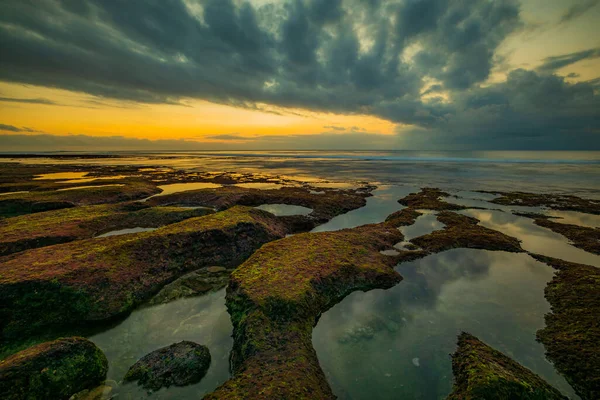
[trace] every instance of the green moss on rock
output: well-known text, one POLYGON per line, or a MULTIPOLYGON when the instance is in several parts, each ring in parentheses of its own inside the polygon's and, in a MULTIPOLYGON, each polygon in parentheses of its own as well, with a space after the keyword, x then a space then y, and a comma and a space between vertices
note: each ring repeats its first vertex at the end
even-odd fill
POLYGON ((466 208, 466 207, 446 202, 440 199, 440 197, 447 197, 451 195, 436 188, 422 188, 420 192, 416 193, 412 193, 397 201, 401 204, 413 209, 425 209, 442 211, 443 210, 461 210, 466 208))
POLYGON ((550 194, 544 194, 521 192, 489 192, 500 196, 490 201, 490 202, 503 205, 514 206, 546 207, 558 210, 573 211, 600 215, 600 202, 595 200, 585 199, 572 195, 550 194))
POLYGON ((444 211, 437 214, 437 219, 445 225, 444 229, 436 231, 426 235, 412 239, 411 242, 426 251, 432 253, 439 252, 455 248, 469 248, 490 250, 493 251, 498 250, 512 252, 523 252, 518 239, 506 235, 500 232, 478 225, 478 220, 474 218, 452 212, 444 211))
POLYGON ((537 332, 537 339, 545 345, 547 357, 554 363, 556 368, 566 379, 582 399, 600 399, 600 269, 592 266, 572 263, 557 259, 533 254, 535 258, 557 269, 557 273, 547 286, 545 290, 545 296, 551 306, 551 312, 545 316, 546 327, 537 332))
POLYGON ((300 234, 265 245, 233 272, 227 292, 227 304, 234 327, 234 344, 231 361, 234 377, 206 398, 211 399, 236 399, 241 398, 264 399, 282 398, 299 399, 328 399, 335 398, 319 365, 311 340, 312 329, 320 315, 353 291, 393 287, 402 277, 392 268, 400 258, 383 255, 379 252, 402 240, 402 235, 391 222, 332 232, 300 234))
POLYGON ((287 232, 285 226, 273 215, 263 211, 245 207, 235 207, 226 211, 202 217, 192 218, 153 231, 136 234, 83 240, 44 248, 30 250, 0 258, 0 329, 4 338, 19 338, 52 325, 58 326, 82 324, 88 322, 103 321, 125 314, 160 290, 164 285, 191 271, 217 265, 231 268, 240 264, 264 243, 283 237, 287 232))
POLYGON ((534 222, 538 225, 549 229, 564 236, 574 243, 573 245, 594 254, 600 255, 600 229, 569 224, 565 224, 552 221, 546 218, 537 218, 534 222))
POLYGON ((114 230, 139 227, 158 227, 169 224, 179 222, 188 218, 202 216, 213 212, 208 209, 186 209, 178 207, 150 207, 141 202, 130 203, 86 206, 43 212, 0 220, 0 256, 6 255, 29 249, 89 238, 114 230))
POLYGON ((209 349, 205 346, 189 341, 183 341, 154 351, 145 356, 138 361, 129 369, 124 378, 124 381, 136 381, 146 389, 157 390, 163 387, 176 386, 185 386, 199 382, 205 375, 209 368, 211 361, 209 349))
POLYGON ((292 227, 296 227, 295 231, 307 231, 322 223, 326 222, 336 216, 364 206, 367 198, 372 195, 367 191, 359 190, 323 190, 322 194, 316 194, 307 188, 285 187, 277 189, 262 190, 231 186, 213 189, 203 189, 176 193, 168 195, 153 197, 148 203, 155 205, 183 205, 213 207, 219 210, 226 209, 235 205, 258 206, 265 204, 284 204, 301 206, 314 209, 308 216, 295 216, 283 217, 292 227))
POLYGON ((458 348, 452 357, 452 368, 455 378, 455 384, 452 392, 447 399, 452 400, 505 400, 509 399, 540 400, 568 399, 537 375, 500 352, 487 345, 468 333, 462 333, 458 339, 458 348))
POLYGON ((0 361, 0 391, 3 400, 40 399, 67 399, 72 395, 85 389, 94 388, 105 379, 108 367, 108 362, 102 351, 87 339, 78 337, 71 337, 44 343, 29 348, 0 361))
POLYGON ((141 181, 130 181, 122 186, 99 186, 95 188, 87 188, 59 191, 32 192, 19 194, 0 196, 0 217, 10 217, 84 205, 89 205, 124 202, 124 201, 139 200, 161 192, 154 184, 141 181))

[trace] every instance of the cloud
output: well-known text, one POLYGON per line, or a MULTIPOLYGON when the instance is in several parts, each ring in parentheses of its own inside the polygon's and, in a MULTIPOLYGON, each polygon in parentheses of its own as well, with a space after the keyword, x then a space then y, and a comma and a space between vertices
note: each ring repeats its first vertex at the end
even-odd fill
POLYGON ((594 48, 583 51, 572 53, 556 56, 548 57, 544 59, 542 64, 537 69, 538 71, 545 72, 553 72, 559 69, 573 64, 583 60, 590 59, 600 58, 600 48, 594 48))
POLYGON ((82 0, 75 5, 73 1, 39 0, 34 3, 15 0, 0 2, 0 47, 4 50, 0 65, 0 80, 33 84, 85 92, 97 96, 153 103, 179 104, 185 98, 199 98, 235 106, 262 103, 279 106, 345 113, 368 113, 409 123, 421 123, 419 115, 421 85, 426 74, 437 77, 448 87, 466 88, 488 78, 496 47, 520 24, 518 4, 512 0, 468 0, 463 7, 438 0, 383 1, 341 0, 292 0, 260 3, 226 0, 207 0, 200 2, 176 0, 121 1, 113 0, 82 0), (402 60, 405 50, 411 46, 424 46, 417 63, 402 60), (407 28, 401 28, 395 21, 406 21, 407 28), (416 17, 423 18, 423 25, 412 22, 416 17), (389 115, 389 109, 397 109, 398 115, 389 115))
POLYGON ((48 99, 40 98, 18 98, 0 97, 0 102, 8 102, 27 103, 32 104, 53 105, 59 105, 59 104, 55 102, 48 99))
POLYGON ((575 19, 584 14, 589 10, 599 4, 600 0, 584 0, 584 1, 573 4, 563 13, 560 19, 559 23, 563 24, 575 19))
POLYGON ((219 135, 205 136, 206 139, 220 140, 223 141, 242 141, 246 142, 254 139, 237 134, 223 134, 219 135))
MULTIPOLYGON (((98 100, 115 99, 146 103, 185 104, 191 98, 251 109, 282 108, 376 116, 411 128, 411 132, 392 137, 338 130, 320 135, 295 137, 298 147, 289 139, 269 137, 275 143, 297 148, 312 145, 304 140, 315 140, 315 146, 365 146, 370 138, 378 145, 411 147, 462 146, 469 148, 530 148, 535 144, 557 148, 597 144, 599 110, 597 82, 570 83, 552 73, 579 60, 597 57, 598 49, 548 58, 537 71, 512 70, 506 81, 489 85, 490 72, 502 61, 497 51, 506 38, 523 28, 518 0, 466 0, 458 2, 443 0, 290 0, 275 1, 221 0, 148 0, 144 1, 94 0, 7 0, 0 2, 0 80, 83 92, 96 96, 98 100)), ((211 140, 246 141, 245 145, 268 145, 266 139, 234 135, 211 140)))
POLYGON ((0 124, 0 130, 14 132, 39 132, 30 128, 22 127, 20 128, 12 125, 4 124, 0 124))
POLYGON ((326 125, 328 126, 324 126, 323 128, 332 130, 337 131, 345 131, 346 129, 345 127, 330 125, 326 125))

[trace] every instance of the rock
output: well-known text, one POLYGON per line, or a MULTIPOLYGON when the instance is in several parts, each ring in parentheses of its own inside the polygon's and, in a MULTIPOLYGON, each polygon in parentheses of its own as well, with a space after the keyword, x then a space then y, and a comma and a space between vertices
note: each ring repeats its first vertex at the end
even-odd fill
POLYGON ((229 279, 230 272, 225 267, 209 267, 204 269, 187 274, 167 285, 149 302, 150 305, 163 304, 182 298, 197 296, 204 294, 208 292, 220 289, 226 286, 229 279))
POLYGON ((455 378, 455 383, 452 392, 447 399, 452 400, 466 399, 481 400, 529 399, 533 400, 546 399, 568 399, 537 375, 500 352, 492 348, 470 334, 462 332, 458 340, 458 348, 452 357, 452 368, 455 378))
POLYGON ((68 399, 72 395, 86 389, 95 387, 103 381, 108 369, 108 363, 106 357, 96 345, 87 339, 79 337, 70 337, 44 343, 34 346, 8 357, 0 362, 0 392, 3 400, 38 399, 68 399))
POLYGON ((163 387, 168 387, 172 385, 179 386, 183 386, 199 382, 204 377, 211 363, 211 358, 210 353, 207 347, 190 341, 183 341, 157 350, 143 357, 131 367, 125 376, 123 381, 136 381, 146 389, 157 390, 163 387))
POLYGON ((537 332, 537 338, 545 347, 548 358, 582 399, 600 399, 600 269, 592 266, 567 262, 559 259, 532 254, 534 258, 551 266, 558 271, 545 289, 545 296, 552 308, 552 312, 545 315, 546 326, 537 332))
POLYGON ((43 248, 33 249, 0 258, 0 330, 4 339, 15 340, 54 328, 75 328, 91 321, 106 321, 126 314, 142 303, 147 301, 164 286, 189 272, 216 265, 236 267, 266 242, 284 237, 287 232, 286 226, 272 214, 252 208, 237 206, 225 211, 168 225, 151 232, 82 240, 43 248))
POLYGON ((192 210, 179 207, 150 207, 144 203, 132 202, 131 203, 109 204, 75 207, 26 215, 0 220, 0 256, 6 255, 30 249, 91 238, 98 234, 116 230, 139 227, 150 227, 155 228, 182 221, 189 218, 203 216, 213 211, 205 209, 192 210))

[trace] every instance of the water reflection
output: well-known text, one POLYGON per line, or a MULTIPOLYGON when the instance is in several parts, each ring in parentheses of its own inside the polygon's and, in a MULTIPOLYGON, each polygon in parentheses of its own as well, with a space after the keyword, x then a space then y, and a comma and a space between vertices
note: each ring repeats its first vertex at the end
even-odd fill
POLYGON ((335 217, 328 222, 315 228, 312 232, 334 231, 358 226, 367 224, 383 222, 390 214, 403 208, 397 200, 419 190, 417 188, 408 186, 380 186, 373 192, 373 196, 367 198, 367 204, 363 207, 335 217))
POLYGON ((62 172, 60 173, 51 173, 38 175, 32 179, 35 180, 43 180, 76 179, 81 179, 89 173, 87 172, 62 172))
MULTIPOLYGON (((152 395, 151 399, 176 399, 199 398, 212 391, 229 378, 229 367, 228 358, 232 345, 232 326, 225 305, 225 289, 199 297, 179 300, 171 303, 144 308, 135 311, 124 321, 114 328, 89 338, 104 351, 109 361, 108 379, 120 382, 130 366, 143 356, 155 350, 183 340, 190 340, 207 346, 211 352, 212 362, 207 374, 200 383, 189 386, 164 388, 152 395)), ((115 391, 119 399, 143 399, 149 396, 144 389, 134 383, 119 386, 115 391)))
POLYGON ((402 233, 403 233, 405 241, 409 241, 417 237, 431 233, 434 231, 442 229, 446 226, 437 219, 437 213, 429 210, 417 210, 423 214, 416 219, 414 224, 409 226, 404 226, 399 228, 402 233))
POLYGON ((222 187, 222 185, 218 184, 202 182, 198 182, 194 183, 178 183, 158 186, 162 191, 161 193, 151 196, 143 200, 144 201, 154 197, 162 196, 180 192, 196 190, 205 189, 210 189, 222 187))
POLYGON ((550 383, 568 395, 574 394, 564 379, 556 374, 551 364, 545 359, 543 346, 535 341, 535 332, 544 326, 543 315, 550 310, 543 293, 547 282, 552 278, 553 270, 545 264, 535 261, 527 255, 466 249, 456 249, 413 262, 400 265, 397 270, 406 278, 393 289, 354 293, 322 316, 313 333, 313 343, 322 366, 335 393, 343 399, 436 399, 445 398, 451 389, 453 379, 449 354, 455 351, 457 334, 461 331, 468 331, 542 376, 550 383))
POLYGON ((98 238, 122 235, 136 233, 147 232, 156 230, 158 228, 152 228, 134 227, 136 228, 132 228, 116 230, 112 231, 96 236, 98 238))
POLYGON ((482 226, 499 231, 522 241, 521 245, 523 249, 531 252, 562 259, 568 261, 600 267, 600 256, 592 254, 571 245, 565 237, 550 230, 536 225, 532 219, 513 215, 505 212, 490 210, 465 210, 460 212, 479 219, 482 226))
POLYGON ((249 189, 269 190, 272 189, 280 189, 285 186, 284 185, 279 183, 265 182, 252 182, 248 183, 240 183, 233 185, 239 187, 249 189))
POLYGON ((570 224, 588 227, 596 228, 600 227, 600 215, 595 215, 589 214, 573 211, 562 211, 552 210, 545 213, 548 215, 560 218, 555 220, 557 222, 566 224, 570 224))
POLYGON ((122 187, 126 185, 122 184, 108 184, 106 185, 93 185, 81 186, 58 189, 56 190, 59 191, 66 191, 84 189, 96 188, 105 187, 122 187))
POLYGON ((313 209, 301 206, 284 204, 265 204, 255 208, 269 212, 277 216, 303 215, 307 215, 311 213, 313 209))

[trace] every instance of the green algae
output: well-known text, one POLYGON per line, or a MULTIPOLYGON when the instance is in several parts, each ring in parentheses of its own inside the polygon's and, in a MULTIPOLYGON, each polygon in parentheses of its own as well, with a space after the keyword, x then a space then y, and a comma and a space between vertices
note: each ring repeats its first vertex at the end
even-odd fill
POLYGON ((49 191, 33 192, 2 196, 0 199, 0 217, 4 218, 59 209, 67 208, 84 205, 91 205, 109 203, 115 203, 134 200, 139 200, 161 191, 153 184, 141 181, 130 181, 123 186, 100 186, 96 188, 86 188, 63 191, 49 191))
POLYGON ((448 400, 469 399, 475 400, 512 399, 537 400, 568 399, 537 375, 500 352, 492 348, 470 334, 462 332, 458 339, 458 348, 452 357, 452 368, 455 378, 453 392, 448 396, 448 400))
POLYGON ((110 320, 128 312, 157 292, 166 284, 190 271, 213 266, 236 267, 264 243, 283 237, 287 229, 277 218, 266 212, 245 207, 235 207, 224 212, 189 219, 149 232, 136 234, 84 240, 31 250, 0 258, 0 309, 2 336, 7 339, 21 338, 20 333, 32 334, 46 326, 71 324, 75 326, 82 323, 110 320))
POLYGON ((595 254, 600 255, 600 229, 556 222, 550 220, 546 218, 535 218, 535 224, 549 229, 564 236, 574 243, 573 245, 586 251, 595 254))
POLYGON ((442 211, 437 215, 437 219, 445 225, 444 229, 436 231, 426 235, 412 239, 411 242, 429 253, 438 252, 454 248, 467 248, 482 249, 494 251, 523 252, 518 239, 506 235, 500 232, 478 225, 478 219, 447 211, 442 211))
POLYGON ((124 203, 103 205, 85 206, 38 213, 0 220, 0 256, 6 255, 25 250, 94 237, 99 234, 115 230, 141 226, 146 227, 157 227, 178 222, 188 218, 202 216, 212 212, 208 209, 185 209, 177 207, 150 207, 141 203, 124 203))
POLYGON ((86 389, 93 388, 102 382, 107 374, 108 362, 102 351, 87 339, 79 337, 70 337, 40 344, 29 348, 0 361, 0 392, 3 398, 8 400, 35 399, 67 399, 72 395, 86 389))
POLYGON ((300 206, 310 208, 314 210, 307 216, 288 216, 282 218, 295 224, 299 230, 310 230, 319 224, 327 221, 336 216, 364 206, 367 198, 372 195, 368 192, 355 190, 326 190, 321 194, 314 194, 308 188, 286 187, 263 190, 231 186, 214 189, 203 189, 176 193, 152 198, 147 201, 154 205, 186 205, 211 207, 221 210, 237 205, 250 206, 254 207, 267 204, 283 204, 300 206))
POLYGON ((547 286, 545 292, 545 296, 551 306, 551 312, 545 316, 546 327, 537 332, 537 339, 545 345, 547 357, 554 363, 556 368, 566 379, 582 399, 598 399, 600 395, 600 270, 592 266, 577 264, 539 255, 531 254, 534 258, 549 265, 558 270, 557 274, 547 286))
POLYGON ((600 203, 594 200, 586 199, 571 195, 553 194, 542 194, 522 192, 486 192, 500 195, 489 202, 502 205, 515 206, 546 207, 557 210, 575 211, 592 214, 600 215, 600 203))
POLYGON ((416 193, 412 193, 397 201, 401 204, 413 209, 425 209, 441 211, 444 210, 461 210, 466 208, 466 207, 459 205, 446 202, 440 199, 440 197, 447 197, 451 195, 436 188, 422 188, 420 192, 416 193))
POLYGON ((311 334, 319 315, 354 291, 391 287, 402 279, 392 268, 399 259, 379 254, 380 250, 390 247, 402 239, 402 234, 389 222, 333 232, 300 234, 265 245, 235 271, 231 277, 227 295, 227 305, 234 327, 234 347, 230 358, 234 377, 206 398, 210 399, 247 398, 272 398, 325 399, 334 397, 322 371, 312 345, 311 334))

